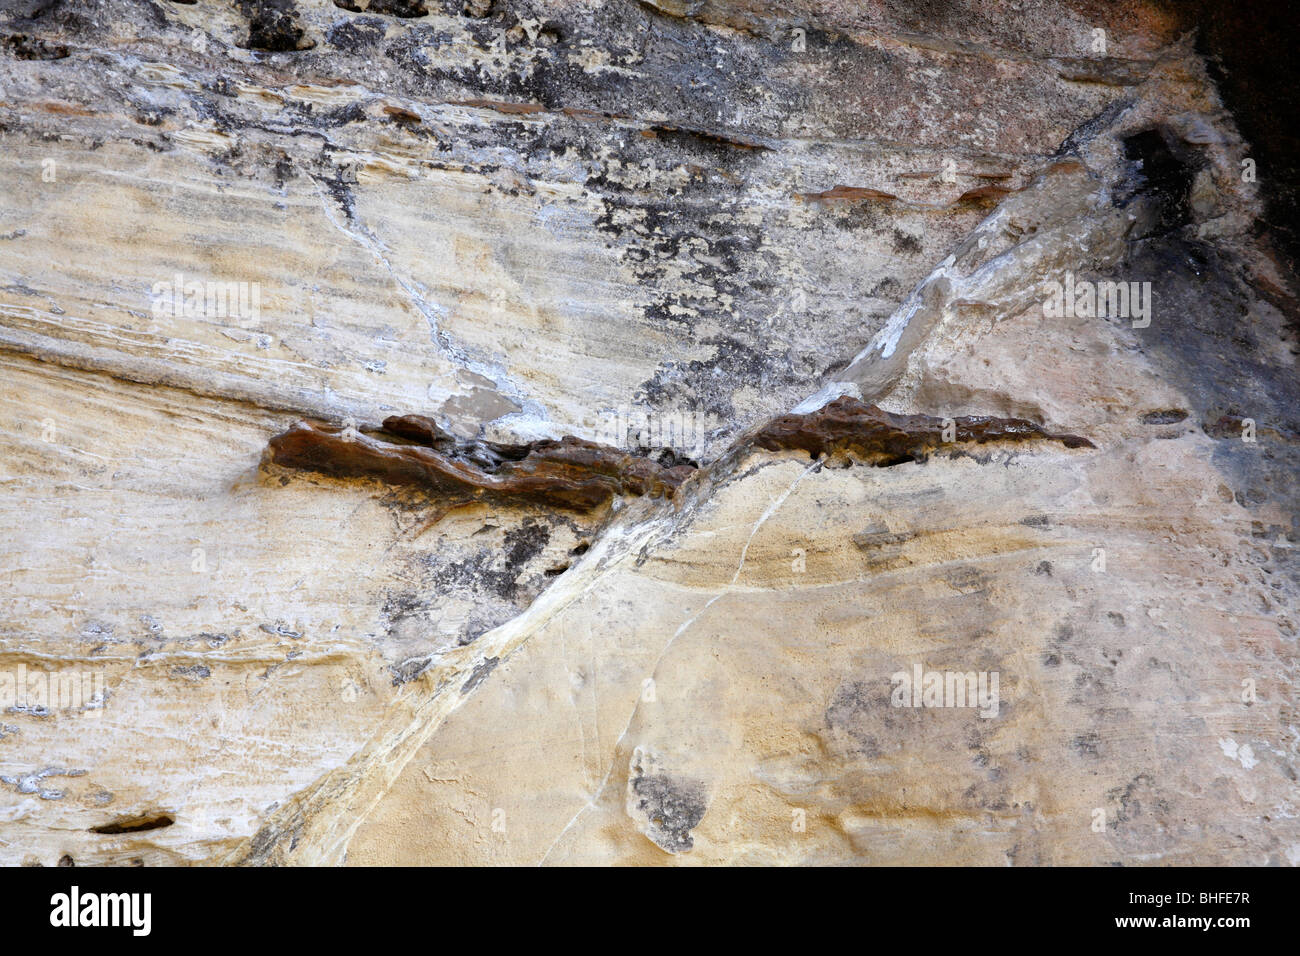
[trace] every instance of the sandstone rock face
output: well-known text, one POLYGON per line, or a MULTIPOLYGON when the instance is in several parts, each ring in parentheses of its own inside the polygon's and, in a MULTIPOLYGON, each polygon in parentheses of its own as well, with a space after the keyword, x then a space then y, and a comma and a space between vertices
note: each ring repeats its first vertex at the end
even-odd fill
POLYGON ((0 864, 1300 864, 1295 606, 1300 590, 1300 396, 1292 241, 1241 106, 1188 11, 1152 2, 850 3, 837 0, 410 0, 14 0, 0 4, 0 489, 0 864))

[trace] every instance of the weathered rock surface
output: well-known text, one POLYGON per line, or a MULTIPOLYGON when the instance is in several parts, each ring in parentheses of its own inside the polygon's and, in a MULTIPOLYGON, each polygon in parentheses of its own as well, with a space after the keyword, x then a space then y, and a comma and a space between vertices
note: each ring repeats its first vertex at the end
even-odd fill
POLYGON ((1156 2, 956 4, 628 0, 19 1, 0 4, 0 503, 0 863, 491 863, 1300 864, 1296 663, 1300 473, 1294 244, 1261 156, 1240 130, 1271 128, 1240 102, 1239 47, 1210 58, 1191 12, 1156 2), (1123 309, 1048 308, 1044 283, 1151 283, 1123 309), (969 675, 995 696, 939 708, 897 690, 915 671, 969 675))
POLYGON ((666 467, 654 459, 628 454, 612 447, 573 438, 507 445, 494 442, 460 442, 431 420, 421 416, 395 416, 385 420, 383 430, 361 433, 351 426, 334 427, 315 422, 300 422, 270 442, 272 463, 338 476, 376 478, 388 484, 421 486, 441 495, 450 508, 488 497, 513 502, 535 502, 587 512, 611 501, 615 495, 648 495, 667 498, 696 469, 688 464, 666 467))

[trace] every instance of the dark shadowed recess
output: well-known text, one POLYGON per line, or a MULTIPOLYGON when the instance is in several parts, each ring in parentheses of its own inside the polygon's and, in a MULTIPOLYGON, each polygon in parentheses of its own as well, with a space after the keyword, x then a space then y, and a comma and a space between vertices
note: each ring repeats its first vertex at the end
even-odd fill
MULTIPOLYGON (((1258 253, 1271 257, 1290 290, 1263 280, 1230 249, 1198 237, 1188 195, 1196 171, 1204 162, 1197 149, 1162 126, 1133 134, 1125 143, 1131 178, 1118 193, 1121 203, 1138 213, 1123 270, 1128 276, 1153 282, 1151 327, 1139 333, 1139 346, 1166 380, 1180 388, 1189 403, 1188 425, 1215 439, 1213 462, 1226 479, 1220 491, 1252 515, 1249 540, 1261 565, 1260 594, 1285 610, 1284 590, 1300 581, 1300 404, 1295 356, 1300 355, 1300 302, 1296 297, 1296 262, 1300 254, 1300 126, 1297 106, 1300 60, 1291 46, 1300 9, 1288 2, 1194 0, 1176 7, 1196 36, 1196 42, 1256 164, 1258 184, 1266 209, 1255 233, 1261 241, 1258 253), (1280 310, 1286 323, 1270 321, 1266 303, 1280 310), (1254 437, 1244 438, 1248 422, 1254 437)), ((1295 635, 1300 624, 1284 611, 1278 621, 1286 634, 1295 635)))
MULTIPOLYGON (((1275 242, 1292 264, 1300 260, 1300 75, 1300 58, 1294 44, 1300 29, 1300 5, 1292 0, 1194 0, 1178 6, 1196 32, 1197 50, 1207 58, 1212 75, 1244 138, 1252 144, 1260 188, 1267 206, 1267 226, 1275 242)), ((1289 318, 1299 324, 1300 318, 1293 309, 1289 318)))

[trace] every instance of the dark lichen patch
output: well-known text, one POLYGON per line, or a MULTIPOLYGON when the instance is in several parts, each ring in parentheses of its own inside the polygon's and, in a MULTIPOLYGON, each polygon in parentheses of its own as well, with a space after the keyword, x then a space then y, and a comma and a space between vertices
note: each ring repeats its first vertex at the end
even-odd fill
POLYGON ((298 23, 297 9, 292 0, 239 0, 239 11, 247 18, 249 31, 246 46, 251 49, 272 52, 286 52, 312 48, 315 41, 304 39, 304 29, 298 23))
POLYGON ((987 593, 991 583, 989 576, 975 568, 967 566, 950 569, 943 574, 943 578, 946 584, 953 589, 963 594, 987 593))
POLYGON ((272 804, 268 809, 268 814, 273 813, 272 821, 264 825, 249 839, 246 850, 234 865, 253 866, 282 865, 297 845, 306 823, 304 808, 301 803, 294 802, 274 813, 280 805, 272 804))
POLYGON ((60 15, 67 11, 61 10, 66 0, 6 0, 0 7, 0 14, 10 18, 26 20, 39 20, 52 15, 60 15))
MULTIPOLYGON (((924 249, 920 238, 906 233, 896 227, 892 232, 892 248, 895 253, 910 256, 919 255, 924 249)), ((870 295, 879 295, 889 291, 890 287, 896 284, 891 278, 885 278, 877 288, 871 291, 870 295)))
POLYGON ((872 684, 862 681, 851 681, 843 684, 837 689, 823 716, 832 738, 849 756, 874 760, 882 756, 877 734, 881 725, 870 720, 871 713, 880 713, 889 706, 888 684, 872 684))
MULTIPOLYGON (((500 567, 499 554, 495 549, 485 548, 472 555, 448 563, 436 570, 436 579, 440 588, 471 593, 480 592, 494 595, 504 601, 515 602, 520 598, 522 569, 518 564, 500 567)), ((428 559, 431 566, 436 559, 431 555, 428 559)))
POLYGON ((389 670, 392 676, 391 682, 392 686, 400 686, 413 680, 418 677, 428 669, 432 662, 431 658, 420 658, 422 659, 409 660, 389 666, 389 670))
POLYGON ((643 131, 644 136, 693 147, 709 149, 716 147, 750 150, 769 151, 770 147, 760 142, 742 138, 715 131, 701 129, 685 128, 668 124, 655 124, 643 131))
POLYGON ((534 502, 587 512, 622 494, 669 498, 694 469, 686 464, 665 468, 653 459, 635 456, 611 447, 571 437, 516 445, 454 438, 429 417, 410 415, 387 418, 382 429, 362 431, 310 421, 300 422, 270 442, 271 460, 277 464, 342 477, 371 477, 391 484, 420 486, 456 503, 482 499, 534 502))
POLYGON ((670 853, 689 852, 695 844, 691 832, 702 820, 708 808, 705 787, 696 780, 675 778, 661 773, 635 777, 630 784, 636 796, 635 807, 647 820, 647 836, 662 849, 670 853))
POLYGON ((385 36, 385 28, 382 20, 370 17, 358 17, 348 19, 333 25, 326 34, 326 42, 333 48, 341 52, 351 54, 365 54, 378 50, 385 36))
POLYGON ((519 570, 543 551, 550 542, 551 528, 531 517, 525 519, 522 525, 505 533, 504 542, 506 550, 505 559, 508 568, 519 570))
POLYGON ((517 615, 517 608, 513 606, 504 606, 495 609, 486 607, 481 608, 471 616, 462 634, 457 640, 457 646, 465 646, 471 644, 484 634, 506 623, 517 615))
POLYGON ((1119 803, 1119 809, 1112 824, 1129 823, 1145 813, 1165 814, 1171 809, 1169 803, 1155 786, 1154 778, 1149 774, 1141 773, 1125 786, 1114 788, 1106 793, 1108 800, 1119 803))
POLYGON ((207 679, 211 676, 211 671, 208 666, 200 664, 176 667, 172 669, 172 674, 187 680, 196 682, 207 679))
POLYGON ((916 536, 913 532, 891 532, 885 524, 877 523, 852 535, 852 540, 855 546, 864 551, 872 551, 883 548, 888 548, 903 544, 916 536))
POLYGON ((411 587, 391 594, 385 604, 385 654, 395 661, 428 655, 432 634, 436 629, 438 644, 454 631, 456 643, 463 646, 516 616, 574 560, 567 554, 575 539, 591 535, 591 530, 556 513, 538 510, 533 514, 513 515, 505 529, 495 525, 481 526, 477 518, 464 517, 460 528, 439 536, 436 548, 411 552, 403 577, 411 587), (474 528, 467 536, 456 532, 474 528))
MULTIPOLYGON (((771 279, 792 265, 780 257, 770 223, 752 217, 752 180, 764 177, 766 153, 761 149, 738 148, 674 122, 674 129, 612 142, 631 169, 641 165, 676 167, 687 175, 664 194, 603 165, 595 166, 583 185, 602 202, 595 228, 609 237, 609 247, 636 279, 641 291, 634 302, 646 327, 671 339, 673 358, 663 358, 632 395, 636 403, 667 410, 693 409, 727 424, 727 432, 744 426, 733 403, 736 381, 748 382, 768 395, 793 395, 820 372, 820 356, 790 346, 798 319, 790 309, 790 286, 771 279)), ((822 310, 814 296, 808 305, 814 314, 822 310)), ((800 263, 795 271, 806 272, 811 266, 800 263)), ((584 148, 601 148, 593 141, 584 148)))
POLYGON ((1073 626, 1068 623, 1061 623, 1054 628, 1050 641, 1051 645, 1058 649, 1067 644, 1073 639, 1075 635, 1073 626))
POLYGON ((429 11, 423 0, 333 0, 334 6, 352 12, 388 15, 399 18, 417 18, 427 16, 429 11))
POLYGON ((1081 756, 1096 758, 1100 757, 1101 739, 1099 734, 1094 731, 1076 736, 1072 741, 1071 746, 1081 756))
POLYGON ((110 823, 92 827, 90 831, 98 834, 115 835, 148 831, 170 827, 176 822, 170 814, 138 814, 133 816, 120 818, 110 823))
POLYGON ((67 58, 70 52, 66 46, 23 34, 11 34, 4 37, 0 42, 4 49, 17 59, 24 60, 55 60, 67 58))
POLYGON ((1148 412, 1141 416, 1142 424, 1157 425, 1174 424, 1185 420, 1188 416, 1188 411, 1176 409, 1165 409, 1148 412))
POLYGON ((500 659, 494 656, 483 660, 476 666, 461 688, 461 695, 466 695, 479 685, 496 667, 500 659))
POLYGON ((533 517, 526 517, 520 526, 504 532, 500 547, 484 547, 458 560, 443 563, 438 555, 427 555, 424 560, 433 572, 433 579, 439 592, 458 591, 493 594, 502 600, 514 603, 527 596, 531 588, 527 577, 531 563, 544 552, 550 543, 552 528, 533 517))
POLYGON ((844 395, 812 413, 784 415, 770 422, 748 439, 746 444, 769 450, 804 450, 814 458, 833 455, 847 455, 865 463, 883 467, 921 459, 946 445, 981 444, 992 442, 1058 441, 1068 448, 1095 448, 1088 439, 1073 435, 1048 432, 1038 425, 1023 419, 976 416, 945 419, 923 415, 897 415, 844 395))
POLYGON ((399 636, 403 622, 413 618, 422 620, 429 610, 427 597, 418 592, 410 591, 402 592, 386 592, 381 611, 382 615, 389 625, 387 633, 389 637, 399 636))

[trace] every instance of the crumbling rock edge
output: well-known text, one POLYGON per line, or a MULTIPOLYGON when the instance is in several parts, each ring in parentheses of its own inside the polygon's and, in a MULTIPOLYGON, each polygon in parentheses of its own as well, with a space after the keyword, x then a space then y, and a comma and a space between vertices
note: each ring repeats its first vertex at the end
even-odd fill
MULTIPOLYGON (((587 512, 620 495, 670 499, 698 469, 693 462, 678 462, 669 451, 666 462, 571 436, 519 444, 457 439, 427 416, 406 415, 386 418, 380 430, 363 430, 304 419, 269 442, 270 461, 278 465, 340 477, 374 478, 390 484, 416 485, 445 498, 450 507, 486 498, 507 502, 543 503, 587 512)), ((1027 419, 972 416, 953 418, 895 414, 845 395, 812 412, 781 415, 738 441, 718 461, 732 460, 752 450, 805 450, 811 457, 844 456, 867 465, 883 467, 920 459, 943 446, 1000 442, 1057 441, 1071 449, 1096 447, 1086 437, 1049 431, 1027 419)))
POLYGON ((408 415, 387 418, 382 429, 366 432, 349 427, 302 420, 270 442, 270 458, 276 464, 343 477, 373 477, 392 484, 420 485, 459 504, 484 498, 537 502, 584 511, 594 509, 620 494, 670 497, 695 468, 692 464, 665 464, 572 436, 517 445, 482 441, 459 441, 426 416, 408 415))

